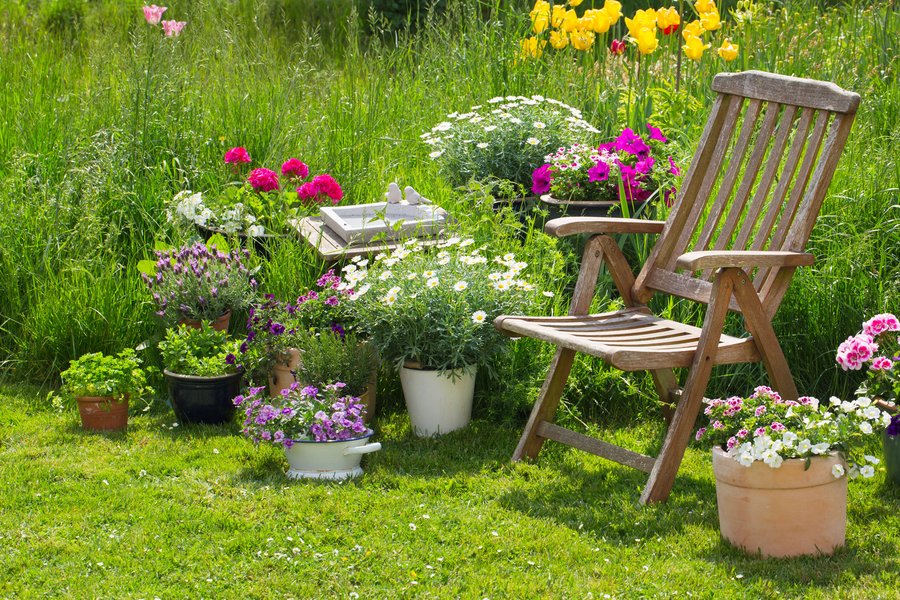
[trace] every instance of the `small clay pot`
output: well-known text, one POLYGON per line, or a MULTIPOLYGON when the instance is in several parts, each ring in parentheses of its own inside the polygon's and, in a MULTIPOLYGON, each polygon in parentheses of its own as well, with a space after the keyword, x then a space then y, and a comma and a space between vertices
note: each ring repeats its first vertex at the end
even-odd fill
POLYGON ((126 429, 128 416, 128 396, 126 393, 119 402, 113 397, 76 397, 83 429, 91 431, 121 431, 126 429))
MULTIPOLYGON (((227 331, 229 326, 232 313, 231 311, 227 311, 214 320, 209 322, 212 328, 217 331, 227 331)), ((182 324, 195 329, 200 329, 202 321, 194 319, 182 319, 177 323, 182 326, 182 324)))
POLYGON ((288 360, 285 362, 279 362, 275 364, 269 374, 268 381, 268 389, 270 397, 279 397, 282 391, 290 387, 296 380, 295 373, 300 363, 301 357, 301 352, 297 349, 292 348, 288 350, 288 360))
POLYGON ((366 388, 360 396, 360 402, 365 408, 364 423, 369 424, 374 417, 377 407, 377 369, 374 369, 366 388))

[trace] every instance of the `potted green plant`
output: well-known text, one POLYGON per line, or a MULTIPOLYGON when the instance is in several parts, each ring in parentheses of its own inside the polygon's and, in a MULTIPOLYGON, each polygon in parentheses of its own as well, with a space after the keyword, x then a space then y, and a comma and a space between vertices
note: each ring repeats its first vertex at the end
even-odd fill
POLYGON ((132 349, 125 349, 115 356, 106 355, 99 352, 85 354, 70 362, 69 368, 60 374, 67 393, 75 398, 84 429, 95 431, 123 431, 127 425, 129 399, 139 397, 147 391, 147 370, 141 368, 141 360, 132 349))
POLYGON ((256 443, 271 443, 284 449, 290 468, 287 472, 288 478, 344 479, 362 475, 361 456, 381 449, 381 443, 367 443, 373 432, 364 423, 364 408, 358 398, 349 394, 344 383, 336 382, 320 389, 295 383, 274 398, 263 397, 263 387, 251 388, 246 396, 236 396, 233 403, 244 413, 243 433, 256 443))
POLYGON ((473 240, 452 237, 432 251, 425 251, 414 241, 387 255, 377 256, 370 270, 366 265, 347 265, 354 290, 350 297, 358 326, 367 336, 382 358, 398 367, 405 400, 415 433, 424 436, 446 433, 465 426, 470 421, 476 371, 480 368, 491 370, 494 356, 505 348, 506 340, 490 323, 500 313, 520 314, 527 310, 536 293, 534 286, 524 279, 522 273, 527 266, 512 254, 488 258, 484 248, 474 246, 473 240))
POLYGON ((865 397, 849 402, 832 397, 827 405, 810 396, 787 401, 769 387, 758 387, 751 396, 709 400, 705 411, 710 423, 697 431, 696 438, 711 444, 721 533, 728 542, 751 553, 760 552, 763 556, 782 557, 824 553, 829 554, 844 544, 846 531, 847 477, 873 477, 878 458, 867 455, 859 462, 854 453, 865 437, 884 425, 890 417, 865 397))
POLYGON ((900 376, 896 367, 900 362, 900 321, 894 314, 884 313, 874 316, 863 323, 862 331, 848 338, 839 346, 835 361, 846 371, 856 371, 866 367, 867 378, 857 391, 857 396, 874 398, 883 408, 895 413, 883 433, 884 452, 887 480, 900 485, 900 414, 897 410, 896 401, 900 395, 900 376))
POLYGON ((531 188, 555 218, 562 215, 577 216, 581 215, 600 216, 615 215, 630 216, 644 204, 662 196, 668 206, 675 198, 674 180, 680 173, 666 146, 667 140, 660 130, 647 124, 650 133, 645 139, 627 127, 614 141, 596 146, 577 143, 567 147, 562 147, 547 155, 544 163, 533 171, 531 188))
POLYGON ((201 322, 210 322, 217 330, 227 330, 232 312, 249 306, 254 299, 257 283, 250 268, 246 264, 249 251, 236 249, 229 252, 223 238, 216 238, 207 245, 200 242, 177 249, 155 251, 157 261, 142 261, 139 265, 142 278, 147 285, 157 309, 156 314, 169 325, 184 324, 197 328, 201 322))
POLYGON ((233 399, 239 392, 243 370, 238 361, 238 342, 229 339, 226 332, 216 330, 204 321, 198 329, 181 324, 178 328, 169 328, 159 346, 165 368, 164 373, 168 383, 169 397, 174 411, 180 423, 197 423, 218 424, 230 421, 234 413, 233 399))

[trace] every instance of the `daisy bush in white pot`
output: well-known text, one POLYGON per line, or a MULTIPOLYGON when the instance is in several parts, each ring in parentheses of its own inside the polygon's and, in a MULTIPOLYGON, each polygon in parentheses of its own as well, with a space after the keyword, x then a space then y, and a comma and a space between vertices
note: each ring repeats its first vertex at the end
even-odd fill
POLYGON ((758 387, 750 397, 708 400, 705 411, 710 423, 697 431, 696 439, 712 444, 720 526, 723 537, 738 547, 767 556, 790 556, 831 552, 844 544, 846 528, 847 478, 873 477, 879 458, 869 455, 858 456, 866 438, 880 431, 891 419, 866 396, 847 402, 833 396, 827 403, 806 395, 794 400, 784 399, 769 387, 758 387))
POLYGON ((511 254, 495 256, 472 240, 453 237, 430 251, 423 250, 417 242, 410 242, 389 254, 380 254, 371 262, 358 260, 343 268, 345 283, 352 288, 351 303, 358 323, 385 360, 399 367, 404 394, 415 432, 426 437, 464 427, 470 419, 475 376, 478 369, 492 370, 493 358, 506 347, 506 340, 492 325, 493 318, 503 313, 522 314, 527 311, 539 293, 523 276, 528 265, 511 254))

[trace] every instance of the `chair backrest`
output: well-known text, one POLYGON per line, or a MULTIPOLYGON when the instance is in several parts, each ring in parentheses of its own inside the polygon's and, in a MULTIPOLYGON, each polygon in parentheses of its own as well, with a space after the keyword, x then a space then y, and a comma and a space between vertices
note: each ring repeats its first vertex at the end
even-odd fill
MULTIPOLYGON (((830 83, 753 71, 716 75, 711 88, 718 93, 695 155, 661 236, 635 282, 633 296, 644 303, 657 290, 708 304, 711 292, 710 273, 678 273, 674 264, 680 254, 694 250, 778 250, 801 251, 805 248, 853 122, 860 97, 830 83)), ((763 305, 769 316, 774 314, 788 286, 793 269, 772 268, 750 273, 763 305)))

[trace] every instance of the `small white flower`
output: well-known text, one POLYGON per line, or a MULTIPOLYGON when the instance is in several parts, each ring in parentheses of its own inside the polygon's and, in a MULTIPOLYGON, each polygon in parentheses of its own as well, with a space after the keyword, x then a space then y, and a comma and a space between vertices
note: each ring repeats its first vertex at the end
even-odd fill
POLYGON ((452 124, 449 122, 441 122, 432 129, 432 131, 447 131, 452 128, 452 124))
POLYGON ((877 457, 870 455, 864 455, 864 459, 868 462, 874 465, 876 465, 880 463, 880 459, 877 457))
MULTIPOLYGON (((369 261, 368 259, 362 259, 364 260, 359 260, 357 263, 359 267, 364 267, 368 265, 369 261)), ((361 257, 356 257, 359 258, 361 257)))
POLYGON ((489 132, 493 131, 497 129, 497 126, 495 125, 488 125, 490 126, 486 126, 483 128, 485 132, 489 132))
POLYGON ((458 292, 464 291, 468 286, 468 283, 464 281, 458 281, 454 286, 454 290, 458 292))
POLYGON ((391 277, 392 275, 391 271, 383 271, 379 276, 379 280, 384 281, 385 281, 391 277))
POLYGON ((416 531, 417 527, 416 524, 412 523, 409 523, 409 527, 412 531, 416 531))
POLYGON ((868 435, 872 433, 873 431, 872 425, 868 422, 864 421, 859 424, 859 428, 862 433, 868 435))
POLYGON ((399 293, 401 288, 397 286, 395 286, 388 290, 387 294, 390 295, 395 295, 399 293))
POLYGON ((488 103, 494 104, 502 102, 505 100, 504 97, 500 96, 501 97, 495 97, 488 100, 488 103))
POLYGON ((259 237, 264 235, 265 230, 263 226, 259 225, 254 225, 248 228, 248 236, 253 237, 259 237))
POLYGON ((551 298, 555 296, 554 292, 550 291, 544 291, 543 290, 542 295, 546 297, 551 298))
POLYGON ((350 295, 350 300, 355 300, 362 296, 369 290, 370 286, 367 284, 360 287, 357 291, 350 295))
POLYGON ((798 443, 797 448, 797 452, 802 455, 808 453, 811 449, 811 443, 809 439, 803 439, 798 443))
POLYGON ((539 144, 540 140, 534 137, 529 137, 526 141, 527 144, 534 146, 539 144))
POLYGON ((533 123, 533 126, 537 129, 542 129, 546 128, 546 124, 542 122, 538 121, 537 121, 533 123))
POLYGON ((419 276, 415 273, 409 273, 406 277, 407 280, 413 280, 417 278, 419 276))
POLYGON ((502 257, 503 261, 509 262, 515 260, 515 255, 512 253, 507 253, 502 257))
POLYGON ((470 238, 469 238, 462 240, 459 244, 459 248, 464 248, 474 244, 474 239, 470 238))
POLYGON ((873 465, 864 465, 859 470, 860 475, 864 478, 870 478, 874 476, 875 472, 873 465))
POLYGON ((451 260, 449 256, 447 256, 437 261, 437 264, 442 266, 448 264, 451 260))
POLYGON ((861 408, 865 408, 871 405, 872 403, 871 399, 867 397, 859 397, 855 402, 855 404, 861 408))
POLYGON ((422 277, 429 278, 433 278, 435 275, 435 271, 431 270, 427 270, 422 273, 422 277))
POLYGON ((439 151, 434 151, 430 153, 429 152, 429 156, 432 160, 433 159, 439 158, 443 153, 443 151, 437 150, 439 151))
POLYGON ((481 142, 477 144, 476 143, 476 147, 480 149, 484 149, 488 147, 489 144, 486 142, 481 142))
POLYGON ((389 267, 396 265, 399 260, 396 258, 388 258, 383 261, 384 266, 389 267))
POLYGON ((439 283, 439 279, 435 277, 431 277, 426 283, 426 287, 430 289, 436 287, 439 283))
POLYGON ((754 458, 751 452, 747 451, 743 451, 738 458, 739 463, 743 466, 750 467, 754 461, 754 458))
POLYGON ((342 268, 342 272, 349 273, 347 274, 352 273, 356 271, 358 267, 354 264, 349 264, 342 268))
POLYGON ((811 448, 812 453, 818 455, 826 454, 829 450, 830 445, 826 442, 820 442, 822 443, 814 444, 811 448))
POLYGON ((484 323, 487 315, 484 311, 479 310, 474 312, 471 317, 474 324, 479 324, 479 325, 484 323))
POLYGON ((499 273, 496 272, 488 274, 488 278, 489 280, 494 282, 499 281, 502 277, 503 276, 499 273))
POLYGON ((396 302, 397 298, 398 297, 394 294, 387 294, 387 295, 383 297, 382 301, 385 305, 390 306, 391 306, 396 302))
POLYGON ((500 291, 506 291, 511 288, 510 287, 510 283, 507 281, 502 280, 497 282, 492 286, 496 289, 500 291))
POLYGON ((842 464, 834 464, 831 470, 832 474, 835 478, 840 478, 845 474, 845 470, 842 464))

